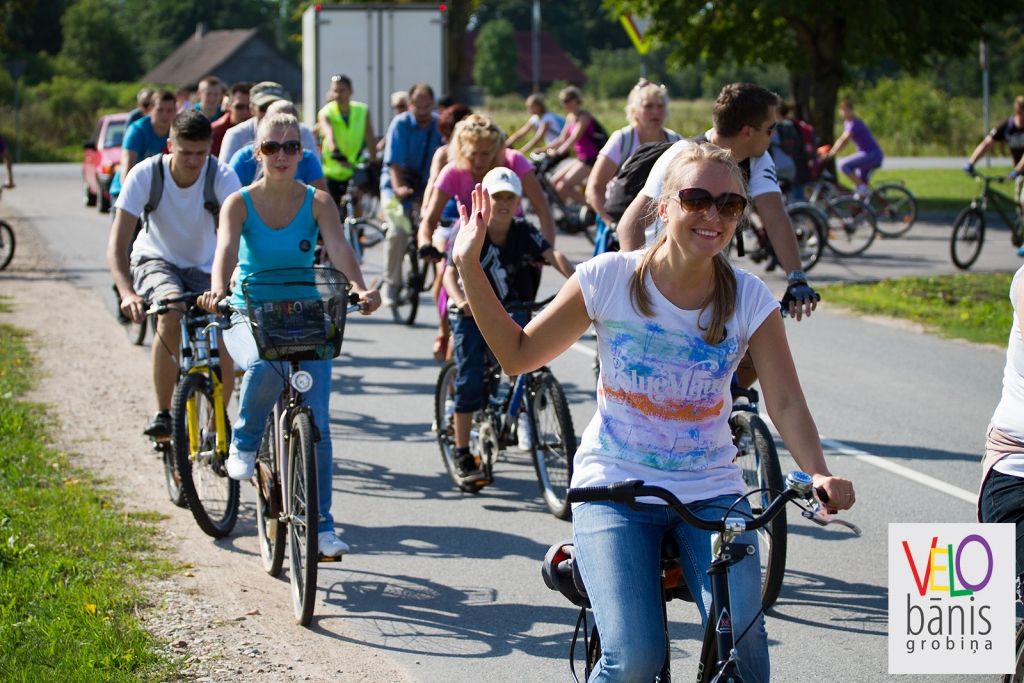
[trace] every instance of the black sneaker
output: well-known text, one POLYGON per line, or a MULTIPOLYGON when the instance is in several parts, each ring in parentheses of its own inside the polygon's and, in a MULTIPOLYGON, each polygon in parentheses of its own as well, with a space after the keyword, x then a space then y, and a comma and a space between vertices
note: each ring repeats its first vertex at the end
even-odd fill
POLYGON ((147 425, 143 432, 144 435, 154 438, 169 438, 171 435, 171 417, 169 411, 158 411, 147 425))
POLYGON ((472 484, 482 486, 489 482, 486 474, 470 453, 456 458, 456 471, 465 484, 472 484))

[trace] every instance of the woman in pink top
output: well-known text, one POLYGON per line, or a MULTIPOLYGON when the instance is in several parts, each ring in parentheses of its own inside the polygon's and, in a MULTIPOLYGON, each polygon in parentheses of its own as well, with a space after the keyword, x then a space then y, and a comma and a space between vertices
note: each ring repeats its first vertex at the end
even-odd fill
MULTIPOLYGON (((520 152, 505 148, 505 135, 500 128, 484 115, 472 114, 456 123, 448 151, 449 161, 440 172, 424 207, 417 240, 420 248, 431 246, 434 233, 441 219, 446 204, 453 196, 467 206, 471 203, 471 191, 493 167, 503 166, 512 169, 520 179, 524 197, 528 199, 540 222, 540 231, 550 244, 554 244, 555 230, 547 200, 535 175, 533 164, 520 152)), ((435 359, 444 360, 447 350, 448 333, 445 315, 442 310, 440 327, 434 345, 435 359)), ((439 295, 440 274, 443 269, 439 267, 438 280, 435 284, 435 298, 439 295)))
POLYGON ((581 205, 586 204, 586 198, 580 188, 586 181, 597 159, 600 150, 594 140, 595 120, 582 106, 581 94, 578 88, 570 86, 560 91, 559 96, 560 102, 567 113, 566 122, 559 137, 545 151, 550 156, 560 156, 568 153, 570 148, 574 148, 577 158, 571 162, 560 167, 552 178, 552 184, 563 201, 581 205))

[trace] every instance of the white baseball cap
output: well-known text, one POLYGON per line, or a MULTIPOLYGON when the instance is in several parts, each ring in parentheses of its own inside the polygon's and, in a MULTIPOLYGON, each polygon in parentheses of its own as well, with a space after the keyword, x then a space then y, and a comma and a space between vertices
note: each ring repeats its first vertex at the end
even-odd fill
POLYGON ((482 180, 482 187, 491 195, 503 192, 509 192, 514 194, 518 197, 522 197, 522 188, 520 179, 511 169, 504 167, 497 167, 492 169, 486 174, 482 180))

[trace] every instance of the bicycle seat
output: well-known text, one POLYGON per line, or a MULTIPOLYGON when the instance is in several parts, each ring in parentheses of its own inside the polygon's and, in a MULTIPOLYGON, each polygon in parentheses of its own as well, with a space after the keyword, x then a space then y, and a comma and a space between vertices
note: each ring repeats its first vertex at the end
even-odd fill
POLYGON ((675 599, 691 602, 696 602, 684 578, 680 562, 680 551, 676 539, 667 533, 662 542, 661 560, 662 578, 662 587, 666 602, 675 599))

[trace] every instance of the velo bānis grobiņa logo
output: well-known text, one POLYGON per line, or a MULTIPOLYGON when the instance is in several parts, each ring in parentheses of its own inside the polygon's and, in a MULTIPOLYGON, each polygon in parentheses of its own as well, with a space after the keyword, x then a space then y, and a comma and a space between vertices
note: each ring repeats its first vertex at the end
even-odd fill
POLYGON ((1012 670, 1014 658, 1014 524, 909 524, 891 523, 889 527, 888 549, 889 557, 889 674, 928 673, 1001 674, 1012 670))

